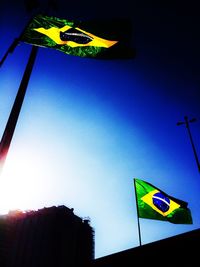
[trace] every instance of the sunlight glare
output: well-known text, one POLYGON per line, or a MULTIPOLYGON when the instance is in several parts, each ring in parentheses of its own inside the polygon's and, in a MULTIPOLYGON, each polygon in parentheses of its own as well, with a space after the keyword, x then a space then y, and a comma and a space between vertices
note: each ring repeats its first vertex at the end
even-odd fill
POLYGON ((44 165, 40 158, 40 151, 35 151, 37 150, 32 148, 27 152, 21 146, 21 149, 12 150, 8 153, 7 157, 0 179, 0 214, 4 214, 11 210, 26 210, 38 208, 37 207, 39 203, 39 199, 41 200, 42 196, 45 197, 45 192, 43 192, 47 186, 44 181, 44 170, 48 173, 48 167, 44 165))

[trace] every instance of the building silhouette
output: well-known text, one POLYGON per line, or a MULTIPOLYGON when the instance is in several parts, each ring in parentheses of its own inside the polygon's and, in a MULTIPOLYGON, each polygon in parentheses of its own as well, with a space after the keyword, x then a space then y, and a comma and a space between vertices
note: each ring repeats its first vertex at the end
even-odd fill
POLYGON ((10 212, 6 215, 0 215, 0 267, 47 267, 85 266, 89 265, 94 259, 94 233, 89 220, 84 220, 73 213, 73 209, 70 209, 64 206, 53 207, 40 209, 36 211, 26 211, 28 212, 16 211, 10 212))
POLYGON ((109 255, 99 258, 95 259, 92 263, 91 267, 115 267, 119 266, 123 267, 146 266, 144 267, 167 266, 177 267, 192 266, 199 266, 199 260, 200 256, 199 251, 200 229, 196 229, 185 233, 174 236, 140 246, 109 255))
POLYGON ((198 266, 199 262, 199 251, 200 229, 195 230, 133 248, 99 258, 95 259, 94 254, 94 231, 90 224, 89 220, 84 220, 73 213, 73 209, 70 209, 64 206, 45 208, 35 211, 26 211, 28 212, 16 211, 10 212, 9 214, 0 216, 0 267, 71 267, 80 266, 89 267, 146 266, 167 265, 179 267, 186 266, 198 266))

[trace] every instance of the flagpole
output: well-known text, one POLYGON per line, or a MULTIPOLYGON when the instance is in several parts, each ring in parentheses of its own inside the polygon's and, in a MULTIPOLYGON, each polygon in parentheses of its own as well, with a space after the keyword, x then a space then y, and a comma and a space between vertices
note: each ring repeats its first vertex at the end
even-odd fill
POLYGON ((14 132, 20 112, 23 102, 27 88, 32 71, 37 53, 38 49, 38 47, 34 46, 33 45, 31 51, 21 82, 14 103, 3 134, 0 144, 0 174, 1 174, 3 167, 10 145, 14 132))
POLYGON ((138 203, 137 205, 138 202, 136 190, 136 183, 134 178, 134 187, 135 193, 136 203, 137 217, 138 228, 139 242, 140 247, 142 245, 141 238, 140 224, 139 220, 139 216, 138 203))

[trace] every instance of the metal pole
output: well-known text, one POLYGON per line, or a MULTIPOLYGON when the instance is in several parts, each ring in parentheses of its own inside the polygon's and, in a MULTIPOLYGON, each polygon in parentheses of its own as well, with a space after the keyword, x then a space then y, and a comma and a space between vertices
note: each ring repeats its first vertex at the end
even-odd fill
POLYGON ((2 170, 10 145, 14 132, 17 122, 22 105, 24 99, 28 84, 32 71, 37 53, 38 47, 32 45, 32 49, 22 78, 13 106, 11 111, 0 143, 0 175, 2 170))
POLYGON ((199 172, 200 172, 200 164, 198 158, 198 157, 194 144, 190 129, 189 124, 188 117, 186 116, 184 117, 185 121, 186 127, 187 128, 190 140, 193 150, 195 158, 199 172))
POLYGON ((177 124, 178 126, 184 124, 185 124, 188 132, 189 136, 193 151, 197 165, 199 173, 200 171, 200 165, 197 153, 195 147, 192 136, 189 125, 189 123, 195 122, 197 120, 194 118, 190 120, 189 121, 187 116, 184 116, 184 118, 185 122, 178 122, 177 124))
POLYGON ((139 242, 140 247, 142 245, 141 240, 141 235, 140 226, 139 217, 138 202, 136 190, 136 183, 134 178, 134 187, 135 193, 136 203, 137 217, 138 228, 139 242))

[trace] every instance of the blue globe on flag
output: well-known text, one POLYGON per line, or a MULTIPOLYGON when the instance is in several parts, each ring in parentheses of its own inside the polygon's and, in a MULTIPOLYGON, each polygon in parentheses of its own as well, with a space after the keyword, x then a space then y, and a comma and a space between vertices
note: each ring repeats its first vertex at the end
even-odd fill
POLYGON ((169 210, 170 206, 170 200, 167 196, 160 192, 158 192, 154 194, 152 198, 153 202, 153 203, 160 211, 165 212, 169 210))

